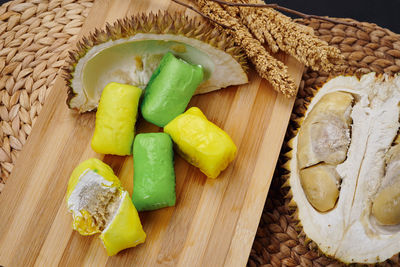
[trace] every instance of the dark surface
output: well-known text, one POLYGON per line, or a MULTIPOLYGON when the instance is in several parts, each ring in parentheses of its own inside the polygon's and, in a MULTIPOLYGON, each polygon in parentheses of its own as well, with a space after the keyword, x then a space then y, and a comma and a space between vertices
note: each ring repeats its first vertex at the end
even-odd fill
POLYGON ((278 0, 275 2, 267 1, 270 3, 277 3, 282 6, 290 8, 308 14, 333 17, 352 18, 361 22, 369 22, 374 23, 382 27, 390 29, 392 31, 400 34, 400 0, 333 0, 329 1, 323 0, 278 0))
MULTIPOLYGON (((331 1, 323 0, 272 0, 268 3, 277 3, 282 6, 290 8, 308 14, 336 17, 352 18, 361 22, 365 21, 375 23, 380 26, 391 30, 397 33, 400 33, 400 0, 329 0, 331 1)), ((7 0, 0 0, 0 4, 7 2, 7 0)))

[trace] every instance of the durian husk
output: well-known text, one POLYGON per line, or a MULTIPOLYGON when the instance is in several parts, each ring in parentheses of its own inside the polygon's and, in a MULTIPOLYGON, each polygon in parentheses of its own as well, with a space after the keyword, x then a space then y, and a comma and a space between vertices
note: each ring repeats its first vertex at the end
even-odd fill
MULTIPOLYGON (((348 72, 348 74, 338 73, 336 75, 332 74, 325 79, 320 81, 315 87, 306 87, 302 83, 299 89, 300 94, 304 94, 302 97, 297 99, 294 106, 291 117, 285 137, 284 143, 281 150, 279 162, 279 166, 276 172, 275 176, 279 176, 281 187, 285 201, 285 205, 289 213, 290 217, 296 225, 295 229, 298 233, 298 237, 304 241, 304 245, 308 247, 312 251, 316 253, 320 256, 324 256, 338 261, 347 265, 349 264, 331 256, 323 252, 314 241, 307 236, 303 230, 303 226, 299 218, 297 203, 294 201, 290 183, 291 166, 291 161, 293 157, 293 141, 297 136, 300 128, 305 119, 306 113, 311 102, 322 87, 325 84, 336 77, 341 75, 346 76, 353 76, 360 80, 363 74, 362 72, 348 72)), ((400 252, 388 259, 382 260, 372 264, 362 264, 366 266, 377 266, 385 265, 385 262, 393 258, 400 257, 400 252)), ((383 75, 382 73, 376 73, 375 76, 376 80, 381 80, 383 75)), ((394 145, 400 143, 400 136, 399 134, 393 142, 394 145)))
POLYGON ((87 52, 92 47, 104 43, 110 40, 114 40, 128 37, 140 33, 166 34, 181 35, 189 38, 193 38, 204 42, 228 53, 239 63, 244 71, 248 71, 248 67, 246 57, 242 49, 234 43, 234 39, 226 33, 218 30, 207 21, 188 17, 182 12, 171 13, 164 11, 160 11, 157 13, 141 14, 118 20, 112 24, 107 23, 103 31, 97 28, 87 36, 83 37, 76 45, 76 49, 69 52, 69 59, 64 69, 64 78, 68 87, 68 96, 66 101, 68 106, 72 98, 76 95, 72 87, 71 83, 76 64, 87 52))
MULTIPOLYGON (((298 265, 305 266, 345 266, 339 262, 318 252, 315 242, 306 242, 302 228, 294 212, 296 205, 292 199, 287 180, 289 172, 281 167, 291 158, 292 146, 290 141, 296 135, 308 105, 320 86, 330 79, 329 75, 354 75, 358 77, 373 70, 379 73, 385 72, 392 74, 400 70, 400 65, 395 57, 391 56, 393 44, 399 42, 399 37, 388 30, 367 22, 360 22, 350 19, 337 19, 343 21, 354 22, 358 28, 336 24, 332 24, 312 19, 296 19, 295 21, 313 28, 316 35, 325 40, 331 45, 340 48, 344 57, 342 69, 331 73, 313 71, 310 67, 304 72, 283 144, 262 217, 250 256, 248 266, 254 266, 269 264, 275 266, 287 265, 292 266, 298 265), (372 62, 379 62, 379 64, 371 63, 372 62), (383 51, 378 53, 372 51, 383 51), (379 37, 376 33, 380 33, 379 37)), ((397 254, 380 265, 385 266, 399 266, 400 260, 400 254, 397 254)))

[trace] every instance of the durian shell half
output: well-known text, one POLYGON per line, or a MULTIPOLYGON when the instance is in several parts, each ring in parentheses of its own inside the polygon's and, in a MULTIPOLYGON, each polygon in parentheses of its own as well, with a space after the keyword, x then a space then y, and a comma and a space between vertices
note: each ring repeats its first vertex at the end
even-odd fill
MULTIPOLYGON (((313 90, 312 95, 294 110, 297 118, 292 121, 287 134, 287 140, 284 150, 284 161, 281 166, 283 173, 283 188, 288 191, 286 195, 289 210, 293 219, 297 223, 299 235, 305 238, 310 248, 318 250, 322 254, 336 259, 347 264, 352 263, 375 264, 386 260, 400 252, 400 225, 386 227, 378 225, 372 215, 370 209, 372 198, 368 197, 366 208, 359 208, 363 203, 355 207, 361 211, 350 217, 350 211, 337 212, 339 206, 339 210, 345 206, 353 206, 352 201, 353 194, 341 194, 334 211, 323 213, 316 211, 307 200, 300 184, 297 154, 298 136, 299 130, 308 114, 323 95, 330 92, 339 91, 350 92, 356 95, 363 91, 362 87, 370 87, 370 97, 375 97, 379 100, 387 101, 388 92, 400 89, 400 74, 394 78, 386 75, 378 75, 371 73, 363 76, 342 76, 330 79, 320 88, 313 90), (353 220, 354 226, 339 231, 335 228, 341 223, 348 223, 353 220), (324 217, 332 219, 332 223, 324 226, 324 217), (309 219, 314 216, 304 210, 315 210, 316 217, 309 219), (347 241, 341 239, 342 234, 348 235, 347 241), (338 218, 342 216, 347 218, 342 221, 338 218), (343 246, 349 249, 338 249, 343 246)), ((392 145, 397 144, 399 135, 396 137, 399 121, 393 121, 394 129, 386 128, 394 139, 392 145)), ((370 192, 364 194, 357 191, 355 202, 366 197, 370 192)), ((396 109, 393 100, 391 106, 396 109)), ((369 98, 366 94, 363 101, 369 98)), ((355 183, 348 180, 344 183, 355 183)), ((367 184, 364 179, 361 183, 367 184)), ((397 92, 396 98, 400 98, 397 92)), ((370 105, 376 105, 373 101, 370 105)), ((386 139, 391 140, 391 136, 386 139)))
MULTIPOLYGON (((188 17, 181 12, 171 13, 161 11, 156 14, 152 13, 134 16, 117 21, 113 24, 107 24, 104 30, 97 29, 78 43, 75 50, 70 52, 70 58, 65 69, 65 80, 69 88, 67 102, 68 108, 77 109, 80 113, 96 109, 103 87, 109 82, 115 81, 111 72, 107 68, 112 66, 99 66, 94 63, 89 66, 92 59, 104 55, 104 51, 110 51, 109 57, 119 51, 111 51, 115 46, 144 41, 151 42, 151 46, 161 45, 159 51, 153 47, 156 53, 165 53, 169 51, 182 58, 190 63, 203 65, 206 77, 194 94, 206 93, 232 85, 244 84, 248 82, 246 58, 241 48, 235 44, 233 39, 224 32, 219 30, 207 22, 203 20, 188 17), (88 65, 91 69, 87 71, 91 75, 98 75, 101 81, 95 81, 96 86, 92 86, 93 81, 86 82, 85 71, 88 65), (96 87, 89 89, 84 87, 96 87)), ((130 59, 133 65, 141 55, 133 51, 122 51, 127 54, 121 57, 130 59)), ((141 72, 145 77, 145 81, 151 77, 152 69, 146 69, 141 72)), ((118 67, 118 62, 108 59, 102 61, 118 67)), ((152 58, 150 64, 152 68, 156 67, 157 59, 152 58)), ((125 82, 138 86, 133 84, 128 77, 125 82)), ((125 67, 126 71, 130 73, 130 67, 125 67)), ((146 50, 147 42, 141 47, 146 50)), ((124 82, 123 79, 116 82, 124 82)))

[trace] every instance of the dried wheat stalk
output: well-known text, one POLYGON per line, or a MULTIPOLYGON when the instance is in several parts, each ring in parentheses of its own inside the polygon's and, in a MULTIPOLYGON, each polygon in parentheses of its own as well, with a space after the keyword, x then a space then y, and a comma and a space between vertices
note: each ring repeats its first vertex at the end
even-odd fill
POLYGON ((211 18, 219 23, 227 26, 226 30, 233 35, 237 43, 245 50, 247 57, 251 60, 260 76, 270 82, 274 89, 288 96, 294 96, 296 93, 296 87, 292 78, 288 76, 287 68, 283 63, 273 57, 265 48, 259 40, 255 39, 246 26, 242 24, 240 18, 234 15, 236 11, 237 7, 227 7, 223 8, 218 4, 211 1, 203 0, 195 0, 202 13, 211 18))
MULTIPOLYGON (((313 30, 296 23, 290 18, 271 8, 256 9, 251 7, 237 7, 239 16, 243 24, 246 25, 256 38, 263 43, 265 42, 274 53, 280 50, 285 52, 296 58, 297 60, 316 71, 320 71, 331 72, 335 67, 335 63, 339 62, 342 58, 338 49, 329 45, 325 41, 321 40, 314 35, 313 30)), ((264 3, 260 0, 239 0, 241 3, 256 4, 264 3)), ((230 2, 238 2, 238 0, 228 0, 230 2)))
MULTIPOLYGON (((330 72, 337 68, 342 59, 339 49, 330 46, 324 41, 315 36, 312 29, 296 23, 290 18, 275 10, 273 8, 284 10, 305 17, 311 17, 331 21, 332 19, 312 15, 308 15, 279 6, 276 4, 266 4, 260 0, 193 0, 199 8, 198 10, 177 0, 172 0, 177 3, 182 4, 206 18, 215 24, 222 27, 231 34, 233 35, 236 41, 245 51, 248 57, 254 65, 260 76, 266 79, 270 82, 274 89, 288 96, 292 96, 296 94, 296 89, 293 81, 288 75, 286 66, 281 62, 272 57, 270 53, 266 50, 264 46, 274 53, 282 51, 292 56, 302 63, 317 71, 321 71, 330 72)), ((339 23, 354 26, 352 22, 340 22, 339 23)))

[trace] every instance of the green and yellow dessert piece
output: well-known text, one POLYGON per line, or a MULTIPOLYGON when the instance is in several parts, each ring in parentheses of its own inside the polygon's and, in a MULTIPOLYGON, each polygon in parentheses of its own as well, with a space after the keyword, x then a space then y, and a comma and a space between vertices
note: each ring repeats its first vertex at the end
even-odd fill
POLYGON ((132 148, 134 137, 134 131, 140 97, 143 90, 134 86, 112 82, 105 87, 102 93, 96 115, 96 120, 95 129, 91 144, 94 151, 104 154, 123 155, 128 155, 132 154, 132 148))
POLYGON ((190 163, 198 168, 210 178, 216 178, 228 165, 236 156, 237 149, 234 143, 228 134, 207 119, 198 107, 192 107, 183 114, 180 115, 173 120, 164 127, 164 131, 170 135, 172 139, 176 144, 178 151, 178 153, 190 163))
POLYGON ((100 238, 107 251, 108 256, 116 255, 119 251, 128 248, 133 247, 145 241, 146 235, 142 227, 137 211, 131 201, 128 192, 122 188, 120 181, 114 174, 112 169, 109 166, 98 159, 92 158, 83 162, 74 169, 69 180, 66 198, 68 209, 72 214, 73 218, 73 229, 84 235, 92 235, 100 232, 100 238))
POLYGON ((153 210, 175 205, 176 198, 175 191, 175 175, 173 163, 173 146, 172 141, 169 135, 165 133, 146 133, 137 135, 134 142, 133 154, 134 158, 134 186, 132 200, 138 211, 149 210, 153 210))
POLYGON ((180 114, 184 112, 190 100, 196 89, 203 79, 203 68, 198 65, 192 65, 181 59, 176 58, 171 52, 165 54, 157 68, 152 75, 149 82, 146 87, 143 101, 141 105, 141 113, 146 120, 158 126, 163 127, 170 121, 180 114))

